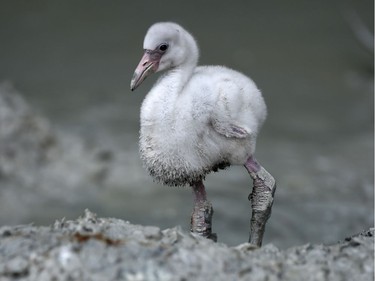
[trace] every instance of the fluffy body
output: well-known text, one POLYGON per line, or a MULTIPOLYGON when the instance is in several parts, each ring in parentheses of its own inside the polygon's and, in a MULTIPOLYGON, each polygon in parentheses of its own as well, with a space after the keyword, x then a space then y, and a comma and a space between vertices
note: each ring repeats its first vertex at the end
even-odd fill
POLYGON ((159 44, 165 42, 169 43, 169 51, 161 58, 159 70, 168 70, 159 79, 146 97, 141 108, 140 150, 141 158, 149 172, 156 180, 168 185, 177 186, 191 184, 205 178, 208 173, 230 165, 243 165, 246 161, 255 151, 257 134, 266 117, 266 106, 259 90, 251 79, 238 72, 222 66, 197 66, 198 56, 198 47, 192 36, 180 26, 172 23, 158 23, 150 28, 145 38, 144 49, 154 49, 159 44))

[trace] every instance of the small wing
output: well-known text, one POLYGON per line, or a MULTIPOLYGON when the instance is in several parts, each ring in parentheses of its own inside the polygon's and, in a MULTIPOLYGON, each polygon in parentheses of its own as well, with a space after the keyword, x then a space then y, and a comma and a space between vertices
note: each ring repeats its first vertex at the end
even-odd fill
POLYGON ((221 122, 218 120, 212 120, 212 125, 215 131, 222 135, 223 135, 228 138, 246 138, 250 133, 248 130, 240 126, 230 123, 221 122))

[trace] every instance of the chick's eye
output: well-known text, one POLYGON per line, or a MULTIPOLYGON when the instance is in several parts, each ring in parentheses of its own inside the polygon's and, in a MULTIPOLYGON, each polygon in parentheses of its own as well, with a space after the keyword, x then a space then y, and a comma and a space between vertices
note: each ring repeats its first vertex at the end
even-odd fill
POLYGON ((159 50, 164 52, 165 51, 167 50, 169 46, 167 45, 169 44, 162 44, 159 46, 159 50))

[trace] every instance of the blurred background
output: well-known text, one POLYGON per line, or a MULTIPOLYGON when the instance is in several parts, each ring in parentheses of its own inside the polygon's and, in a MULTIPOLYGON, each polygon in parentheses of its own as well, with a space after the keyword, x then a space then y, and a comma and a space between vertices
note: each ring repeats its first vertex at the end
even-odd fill
MULTIPOLYGON (((35 160, 35 150, 30 144, 14 150, 19 154, 18 162, 10 165, 12 159, 2 155, 3 166, 0 165, 0 224, 34 223, 47 225, 62 217, 77 218, 86 207, 100 216, 121 218, 136 224, 154 225, 164 228, 179 225, 188 232, 193 198, 189 188, 171 188, 154 183, 142 167, 138 153, 139 112, 142 100, 158 76, 147 79, 134 93, 129 88, 132 74, 141 57, 143 39, 148 27, 156 21, 176 21, 196 36, 201 52, 200 64, 220 64, 239 70, 252 78, 263 92, 270 113, 259 137, 256 157, 277 179, 278 184, 272 216, 268 223, 264 243, 272 243, 281 248, 307 243, 332 243, 372 226, 374 221, 373 77, 374 73, 373 40, 374 4, 372 0, 352 1, 153 1, 18 1, 2 0, 0 6, 0 81, 6 81, 6 91, 18 92, 42 122, 51 137, 47 158, 44 162, 35 160), (21 157, 33 153, 26 161, 21 157)), ((232 167, 207 177, 206 188, 215 210, 213 227, 220 241, 232 246, 247 241, 251 211, 248 197, 252 182, 243 167, 232 167)), ((3 137, 3 152, 20 139, 7 143, 3 137)))

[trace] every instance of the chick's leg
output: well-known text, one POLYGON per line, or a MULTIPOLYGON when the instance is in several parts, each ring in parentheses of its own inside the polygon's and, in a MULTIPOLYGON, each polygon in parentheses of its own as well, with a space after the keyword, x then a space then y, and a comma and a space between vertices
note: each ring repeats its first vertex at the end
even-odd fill
POLYGON ((276 189, 276 184, 275 180, 272 175, 263 168, 256 160, 252 155, 244 165, 253 180, 253 188, 252 192, 249 196, 249 200, 251 201, 252 209, 252 216, 250 226, 250 235, 249 242, 259 247, 261 246, 265 229, 265 225, 271 214, 272 207, 274 198, 274 194, 276 189))
POLYGON ((199 181, 192 184, 192 186, 194 197, 194 207, 191 218, 191 232, 213 240, 217 242, 217 238, 216 234, 212 233, 212 223, 213 209, 211 203, 207 199, 207 195, 202 181, 199 181))

